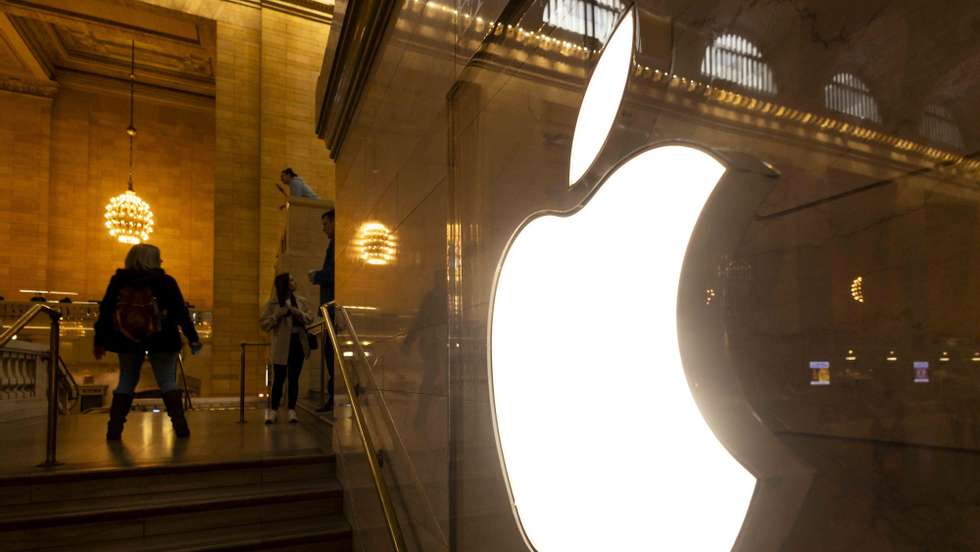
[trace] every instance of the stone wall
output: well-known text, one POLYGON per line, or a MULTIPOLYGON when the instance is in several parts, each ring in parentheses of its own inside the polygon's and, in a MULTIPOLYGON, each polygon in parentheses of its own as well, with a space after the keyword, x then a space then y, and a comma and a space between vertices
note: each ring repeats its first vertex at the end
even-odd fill
MULTIPOLYGON (((259 301, 269 296, 274 260, 284 221, 279 207, 284 201, 274 185, 282 168, 291 165, 323 199, 333 200, 333 166, 314 130, 314 87, 328 32, 328 14, 304 8, 285 13, 282 2, 267 7, 258 0, 145 0, 149 4, 213 20, 216 28, 215 98, 198 98, 209 105, 188 105, 177 92, 137 87, 136 190, 153 208, 158 223, 151 242, 161 246, 166 268, 178 278, 189 300, 200 309, 213 309, 214 327, 211 375, 204 382, 205 393, 224 395, 239 392, 239 342, 264 338, 257 326, 259 301)), ((112 269, 119 266, 127 248, 108 239, 102 226, 103 208, 110 197, 126 189, 126 83, 78 75, 56 77, 61 87, 52 107, 51 98, 4 92, 0 106, 0 218, 0 294, 10 299, 24 297, 15 290, 30 287, 80 292, 82 299, 100 297, 112 269)), ((249 392, 257 391, 265 353, 249 356, 249 392)))
MULTIPOLYGON (((276 252, 284 221, 278 207, 284 200, 274 186, 281 168, 291 165, 321 197, 333 199, 333 166, 313 131, 313 88, 329 28, 327 24, 262 8, 261 3, 208 0, 146 0, 152 4, 215 20, 217 25, 216 114, 214 320, 212 394, 232 394, 238 391, 240 341, 264 339, 257 326, 259 302, 268 297, 276 252)), ((262 381, 263 351, 248 355, 248 391, 252 394, 262 381)))
MULTIPOLYGON (((52 115, 50 201, 46 219, 49 237, 47 247, 48 266, 46 282, 35 284, 45 289, 76 291, 81 299, 101 299, 109 276, 120 266, 130 246, 108 237, 104 222, 104 209, 111 197, 126 191, 128 168, 128 87, 125 83, 96 77, 64 75, 52 115)), ((155 227, 149 242, 161 248, 165 270, 177 279, 186 300, 199 309, 208 310, 212 305, 214 237, 214 110, 212 100, 140 87, 135 102, 134 191, 154 210, 155 227)))
POLYGON ((8 299, 18 298, 18 289, 36 285, 45 285, 48 256, 36 254, 47 246, 48 228, 45 218, 48 202, 49 162, 52 98, 0 91, 0 241, 3 245, 0 255, 0 295, 8 299))

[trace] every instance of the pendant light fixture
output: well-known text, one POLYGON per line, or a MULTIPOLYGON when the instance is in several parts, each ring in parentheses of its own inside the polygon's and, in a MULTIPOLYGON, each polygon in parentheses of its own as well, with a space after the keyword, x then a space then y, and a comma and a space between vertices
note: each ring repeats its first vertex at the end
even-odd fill
POLYGON ((136 134, 134 123, 135 48, 135 42, 133 40, 131 54, 131 70, 129 75, 130 85, 130 123, 126 131, 129 137, 129 165, 128 190, 112 198, 106 206, 105 211, 105 224, 110 236, 116 238, 120 243, 135 244, 147 241, 153 230, 154 219, 149 204, 133 192, 133 163, 134 141, 136 134))

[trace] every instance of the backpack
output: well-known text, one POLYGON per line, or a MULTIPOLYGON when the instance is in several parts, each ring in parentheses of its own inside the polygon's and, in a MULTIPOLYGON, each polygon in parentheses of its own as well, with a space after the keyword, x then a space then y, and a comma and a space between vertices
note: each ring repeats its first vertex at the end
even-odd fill
POLYGON ((143 285, 123 286, 118 293, 116 306, 113 318, 117 330, 128 339, 139 344, 161 330, 162 324, 161 311, 150 287, 143 285))

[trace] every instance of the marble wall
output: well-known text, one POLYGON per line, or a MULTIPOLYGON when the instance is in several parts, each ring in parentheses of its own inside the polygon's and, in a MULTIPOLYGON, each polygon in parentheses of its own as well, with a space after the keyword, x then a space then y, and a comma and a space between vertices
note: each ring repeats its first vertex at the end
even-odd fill
MULTIPOLYGON (((784 550, 869 550, 973 549, 980 540, 975 520, 980 494, 968 481, 977 457, 975 418, 980 337, 978 333, 978 166, 971 158, 978 142, 977 113, 969 98, 980 90, 979 50, 968 38, 977 13, 968 2, 956 2, 939 15, 923 5, 808 3, 803 11, 784 4, 650 1, 640 4, 673 24, 662 66, 636 67, 616 122, 614 146, 683 139, 720 151, 745 152, 774 166, 780 174, 730 257, 718 258, 712 308, 721 310, 728 333, 724 344, 752 407, 774 437, 815 475, 810 491, 785 531, 784 550), (701 61, 713 38, 729 31, 757 44, 778 85, 774 95, 724 77, 702 74, 701 61), (861 77, 879 108, 880 123, 831 110, 824 105, 825 86, 844 70, 861 77), (926 107, 940 103, 961 142, 925 131, 926 107), (830 360, 830 385, 811 385, 811 360, 830 360), (912 360, 930 362, 929 383, 913 383, 912 360), (860 302, 850 288, 859 275, 865 283, 860 302)), ((487 346, 489 307, 495 271, 513 231, 538 209, 570 209, 585 200, 595 187, 567 188, 569 146, 591 59, 586 51, 599 43, 545 22, 545 3, 438 3, 411 0, 397 8, 337 160, 338 248, 338 301, 367 308, 354 317, 358 331, 371 337, 375 365, 368 409, 390 458, 385 473, 404 494, 413 545, 428 550, 526 550, 504 483, 491 418, 487 346), (367 264, 357 245, 358 230, 367 222, 381 222, 398 236, 397 259, 386 265, 367 264)), ((601 416, 616 424, 616 381, 598 366, 595 379, 581 383, 581 416, 601 416)), ((619 445, 582 434, 582 455, 596 455, 619 445)), ((602 307, 583 308, 583 319, 602 321, 602 307)), ((632 343, 639 363, 652 363, 641 343, 632 343)), ((595 479, 568 482, 571 500, 576 486, 595 479)))

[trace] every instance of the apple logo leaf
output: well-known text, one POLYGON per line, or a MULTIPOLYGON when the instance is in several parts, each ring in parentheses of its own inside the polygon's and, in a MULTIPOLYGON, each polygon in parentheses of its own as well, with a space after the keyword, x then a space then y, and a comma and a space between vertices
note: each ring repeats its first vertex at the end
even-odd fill
POLYGON ((577 118, 572 142, 568 185, 573 186, 587 171, 600 152, 618 113, 624 93, 633 56, 634 21, 632 15, 623 18, 605 46, 589 80, 577 118))
MULTIPOLYGON (((699 409, 686 376, 678 341, 678 290, 691 236, 726 167, 708 152, 685 144, 647 146, 619 162, 578 209, 534 214, 514 234, 499 265, 491 303, 489 334, 491 406, 499 453, 515 517, 530 548, 539 551, 612 550, 728 550, 737 542, 756 487, 756 479, 715 436, 699 409)), ((616 28, 596 66, 582 101, 573 141, 569 184, 574 185, 601 152, 622 100, 630 68, 634 38, 634 9, 629 10, 616 28)))

